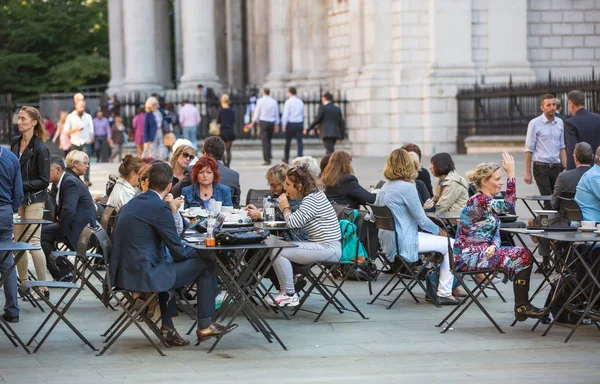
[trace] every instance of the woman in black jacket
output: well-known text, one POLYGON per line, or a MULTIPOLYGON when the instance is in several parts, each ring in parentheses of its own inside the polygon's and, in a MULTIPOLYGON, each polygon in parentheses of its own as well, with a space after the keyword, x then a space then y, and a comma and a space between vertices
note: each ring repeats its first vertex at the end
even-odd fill
POLYGON ((357 179, 353 174, 353 169, 351 164, 352 158, 346 151, 335 151, 331 156, 327 165, 322 173, 321 180, 325 187, 325 194, 329 200, 338 204, 346 205, 352 208, 359 208, 360 205, 366 205, 366 203, 374 203, 376 196, 366 190, 359 184, 357 179))
MULTIPOLYGON (((47 188, 49 184, 50 164, 50 153, 44 142, 49 138, 43 124, 39 111, 35 108, 28 106, 22 106, 18 116, 18 129, 22 133, 11 142, 11 150, 19 158, 23 185, 24 199, 17 213, 23 219, 40 220, 43 216, 45 203, 47 198, 47 188)), ((42 250, 31 252, 38 280, 46 281, 46 259, 42 250)), ((20 280, 25 282, 28 278, 28 254, 20 259, 17 267, 20 280)), ((31 236, 30 244, 40 247, 40 227, 31 235, 31 227, 23 237, 23 241, 31 236)), ((19 239, 26 226, 18 224, 15 228, 15 239, 19 239)), ((46 296, 49 296, 48 289, 44 289, 46 296)))

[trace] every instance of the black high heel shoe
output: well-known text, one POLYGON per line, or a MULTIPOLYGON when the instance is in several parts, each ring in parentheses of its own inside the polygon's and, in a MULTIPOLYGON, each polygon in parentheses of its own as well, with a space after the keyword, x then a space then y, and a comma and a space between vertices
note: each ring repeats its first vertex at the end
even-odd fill
POLYGON ((545 309, 541 309, 534 306, 530 304, 525 304, 527 305, 522 305, 515 308, 515 318, 520 322, 524 321, 528 318, 533 318, 538 319, 544 316, 545 312, 545 309))

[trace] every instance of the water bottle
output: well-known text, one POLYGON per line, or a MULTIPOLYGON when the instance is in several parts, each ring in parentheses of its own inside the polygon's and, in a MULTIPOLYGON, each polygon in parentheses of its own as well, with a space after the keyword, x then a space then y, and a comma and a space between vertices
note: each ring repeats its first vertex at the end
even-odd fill
POLYGON ((216 224, 216 216, 213 209, 210 208, 210 204, 209 203, 209 208, 207 220, 207 236, 205 242, 206 247, 213 247, 216 245, 216 241, 214 236, 214 232, 216 224))
POLYGON ((266 196, 263 205, 263 220, 266 222, 270 222, 275 221, 275 208, 271 196, 266 196))
POLYGON ((209 201, 209 205, 208 210, 214 212, 212 213, 216 213, 216 201, 214 197, 215 196, 211 196, 210 200, 209 201))

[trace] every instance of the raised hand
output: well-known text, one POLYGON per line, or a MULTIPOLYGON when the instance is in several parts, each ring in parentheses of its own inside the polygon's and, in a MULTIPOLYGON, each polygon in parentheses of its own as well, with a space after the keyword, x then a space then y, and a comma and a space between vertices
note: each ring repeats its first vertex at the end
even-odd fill
POLYGON ((507 152, 503 152, 502 154, 502 158, 501 163, 502 167, 506 172, 509 178, 514 178, 515 168, 514 158, 507 152))

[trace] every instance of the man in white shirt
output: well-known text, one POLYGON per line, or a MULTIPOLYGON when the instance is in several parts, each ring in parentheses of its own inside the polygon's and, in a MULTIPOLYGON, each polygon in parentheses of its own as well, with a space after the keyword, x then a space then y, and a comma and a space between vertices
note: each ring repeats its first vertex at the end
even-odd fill
POLYGON ((300 98, 296 96, 297 92, 296 87, 289 87, 288 92, 288 99, 285 101, 281 121, 282 129, 285 134, 284 158, 281 160, 288 165, 291 143, 292 139, 295 138, 298 146, 297 157, 303 157, 303 144, 304 112, 304 103, 300 98))
POLYGON ((179 111, 179 122, 182 128, 183 138, 189 140, 194 149, 197 150, 197 128, 201 121, 199 110, 192 104, 187 99, 183 99, 183 105, 179 111))
POLYGON ((271 142, 274 131, 278 131, 280 121, 279 112, 279 107, 277 101, 269 96, 271 91, 267 88, 263 88, 262 97, 257 102, 253 117, 253 126, 258 122, 259 126, 263 152, 264 165, 270 165, 272 159, 271 142))
MULTIPOLYGON (((83 99, 79 99, 75 105, 75 110, 68 115, 65 123, 64 130, 65 134, 69 135, 71 142, 70 150, 78 150, 90 154, 90 145, 94 142, 93 129, 93 121, 91 115, 85 112, 86 103, 83 99)), ((89 178, 89 166, 83 179, 89 187, 91 184, 89 178)))

